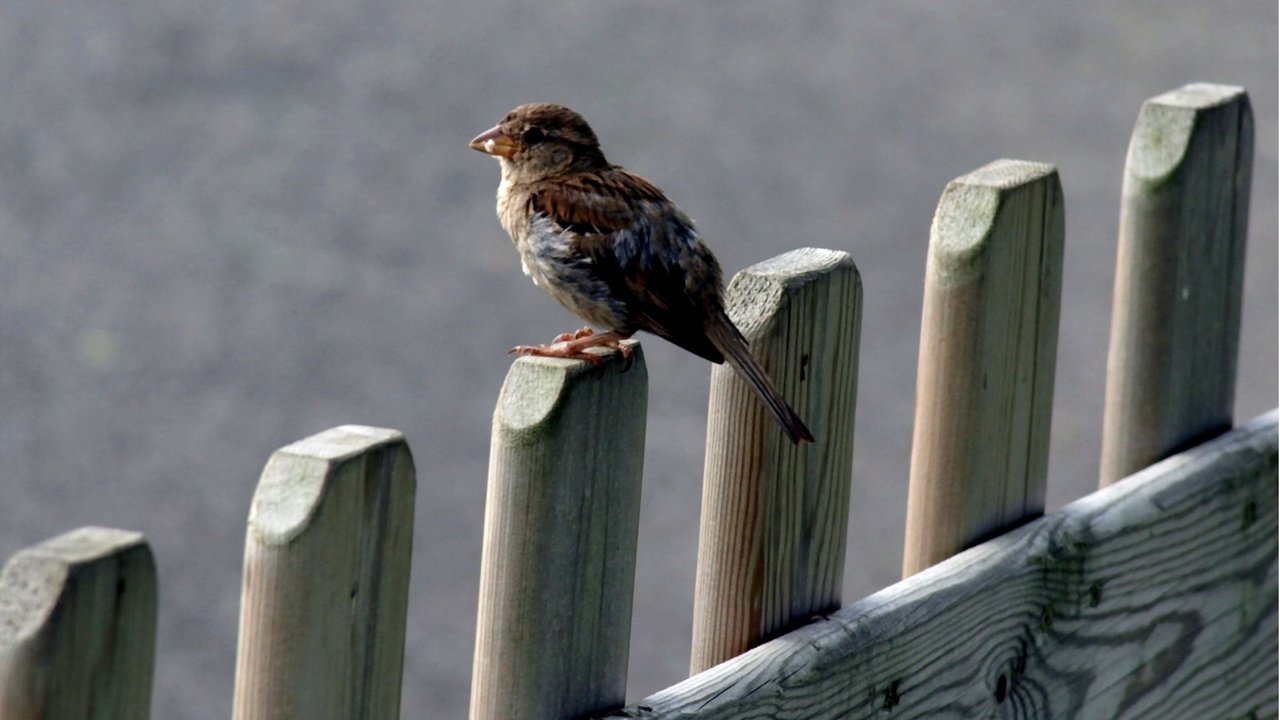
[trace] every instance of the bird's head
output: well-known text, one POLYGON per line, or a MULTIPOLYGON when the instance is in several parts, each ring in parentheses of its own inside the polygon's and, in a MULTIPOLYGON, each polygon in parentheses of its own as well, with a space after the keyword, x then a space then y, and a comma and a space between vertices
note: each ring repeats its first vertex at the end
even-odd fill
POLYGON ((583 170, 603 166, 606 162, 594 132, 579 114, 563 106, 546 103, 530 103, 516 108, 506 115, 499 124, 470 141, 471 148, 497 157, 502 163, 504 172, 514 175, 516 180, 532 181, 575 170, 583 170))

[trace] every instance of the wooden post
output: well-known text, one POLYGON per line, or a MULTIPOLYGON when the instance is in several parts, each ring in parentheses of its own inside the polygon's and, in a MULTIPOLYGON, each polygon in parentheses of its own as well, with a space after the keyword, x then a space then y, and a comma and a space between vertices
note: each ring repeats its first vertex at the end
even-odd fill
POLYGON ((85 526, 14 554, 0 575, 0 718, 19 720, 87 720, 101 718, 144 720, 149 717, 154 661, 157 594, 155 566, 151 550, 140 533, 85 526))
POLYGON ((904 558, 904 576, 908 576, 1008 527, 1043 513, 1058 326, 1063 238, 1062 193, 1055 168, 1046 164, 1001 159, 948 184, 941 198, 932 227, 925 287, 904 558))
POLYGON ((696 673, 739 654, 781 632, 839 606, 848 515, 856 397, 862 291, 859 272, 846 252, 805 248, 792 251, 736 274, 726 293, 727 311, 783 394, 811 428, 818 442, 811 446, 793 446, 747 384, 726 364, 712 370, 707 447, 694 607, 691 673, 696 673))
POLYGON ((601 369, 582 361, 526 357, 514 361, 494 411, 470 714, 474 720, 561 719, 619 707, 625 698, 647 400, 647 374, 639 345, 629 340, 635 352, 630 368, 612 351, 601 369))
POLYGON ((1194 83, 1144 102, 1129 145, 1124 182, 1106 389, 1100 482, 1104 486, 1232 425, 1252 159, 1253 123, 1248 97, 1242 88, 1194 83))
POLYGON ((409 450, 399 431, 343 425, 277 450, 267 463, 252 502, 247 535, 233 717, 238 720, 337 719, 374 720, 398 718, 414 509, 415 471, 409 450))

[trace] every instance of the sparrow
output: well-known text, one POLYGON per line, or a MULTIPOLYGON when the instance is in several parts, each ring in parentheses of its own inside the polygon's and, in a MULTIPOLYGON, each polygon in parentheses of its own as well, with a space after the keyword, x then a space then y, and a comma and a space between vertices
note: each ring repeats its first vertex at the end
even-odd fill
POLYGON ((813 442, 814 437, 751 354, 748 343, 724 311, 722 274, 718 261, 701 238, 692 221, 653 183, 607 160, 594 131, 578 113, 557 104, 533 103, 514 108, 499 124, 474 138, 469 147, 498 158, 502 176, 497 195, 497 215, 520 255, 524 273, 563 306, 591 324, 574 333, 560 334, 549 345, 519 345, 511 353, 586 360, 599 364, 601 358, 584 350, 594 347, 611 347, 630 357, 630 349, 620 343, 639 330, 647 331, 716 364, 728 361, 761 398, 793 443, 813 442))

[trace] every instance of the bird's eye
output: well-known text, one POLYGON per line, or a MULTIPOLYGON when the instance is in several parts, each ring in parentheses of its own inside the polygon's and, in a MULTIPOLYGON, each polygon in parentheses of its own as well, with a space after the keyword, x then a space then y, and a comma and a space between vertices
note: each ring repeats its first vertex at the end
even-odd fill
POLYGON ((527 145, 531 145, 540 143, 546 140, 547 136, 543 130, 537 127, 533 127, 528 129, 523 133, 522 138, 523 142, 527 145))

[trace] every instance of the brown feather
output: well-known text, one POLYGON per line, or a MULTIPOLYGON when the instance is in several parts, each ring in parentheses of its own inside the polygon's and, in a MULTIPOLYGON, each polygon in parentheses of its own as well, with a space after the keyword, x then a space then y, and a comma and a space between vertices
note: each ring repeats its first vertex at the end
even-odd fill
POLYGON ((643 178, 620 168, 610 167, 602 173, 577 173, 537 184, 529 196, 531 210, 545 215, 566 230, 583 234, 607 234, 628 228, 635 224, 642 209, 637 206, 643 200, 657 203, 670 202, 657 188, 643 178))
MULTIPOLYGON (((658 208, 673 208, 662 192, 642 177, 613 166, 602 173, 580 173, 539 184, 530 195, 530 209, 549 218, 560 227, 578 236, 574 241, 576 250, 590 260, 598 276, 606 282, 613 296, 625 303, 628 312, 629 330, 641 329, 655 334, 707 360, 718 363, 725 361, 722 353, 708 340, 704 327, 705 303, 712 302, 718 307, 719 270, 712 255, 702 263, 708 276, 694 283, 702 292, 691 296, 686 269, 678 262, 678 252, 660 245, 672 241, 661 235, 645 238, 650 245, 625 264, 620 262, 615 244, 618 233, 637 226, 641 214, 652 210, 642 206, 647 202, 658 208)), ((653 224, 663 227, 675 221, 670 218, 658 217, 653 224)))
POLYGON ((717 316, 707 323, 708 338, 727 358, 730 363, 749 384, 772 413, 793 443, 814 442, 814 437, 802 420, 776 389, 768 375, 760 366, 751 353, 747 342, 725 314, 721 310, 717 316))

